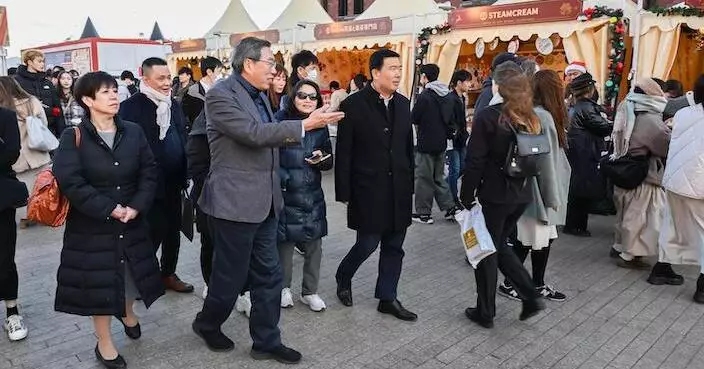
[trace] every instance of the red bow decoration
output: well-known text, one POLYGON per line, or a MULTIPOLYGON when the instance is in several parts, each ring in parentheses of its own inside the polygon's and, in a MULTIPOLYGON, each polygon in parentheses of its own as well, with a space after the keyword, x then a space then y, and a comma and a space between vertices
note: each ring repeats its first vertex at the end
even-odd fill
POLYGON ((61 114, 61 109, 58 107, 53 107, 52 110, 51 115, 54 117, 59 117, 61 114))

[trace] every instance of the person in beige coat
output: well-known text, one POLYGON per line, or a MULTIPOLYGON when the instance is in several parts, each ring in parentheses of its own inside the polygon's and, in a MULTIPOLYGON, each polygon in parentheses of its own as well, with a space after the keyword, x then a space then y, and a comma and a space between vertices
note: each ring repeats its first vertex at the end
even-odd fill
POLYGON ((48 124, 46 115, 41 103, 37 98, 24 91, 15 80, 10 77, 0 77, 0 99, 13 102, 15 112, 16 110, 20 134, 21 148, 19 158, 12 168, 17 173, 22 173, 34 169, 38 169, 51 162, 51 160, 48 152, 37 151, 29 148, 26 121, 28 116, 36 116, 46 125, 48 124))
MULTIPOLYGON (((657 255, 662 212, 665 207, 665 193, 661 186, 662 178, 670 140, 670 130, 663 121, 663 113, 667 100, 658 84, 650 77, 636 82, 636 87, 633 93, 629 94, 619 108, 616 116, 612 138, 614 145, 614 153, 612 159, 620 158, 626 155, 633 157, 647 156, 649 161, 649 171, 644 181, 637 188, 630 190, 614 187, 614 201, 617 211, 614 250, 619 252, 617 264, 621 267, 635 269, 649 269, 650 265, 643 261, 643 257, 657 255)), ((674 274, 670 268, 662 265, 662 274, 674 274)))
MULTIPOLYGON (((704 75, 701 75, 695 83, 694 96, 695 105, 683 109, 676 113, 663 181, 668 204, 665 209, 662 231, 659 240, 660 255, 659 259, 662 263, 685 264, 699 264, 701 269, 694 298, 696 303, 704 304, 704 140, 704 109, 702 105, 704 101, 704 75)), ((648 282, 653 283, 654 269, 648 282)))

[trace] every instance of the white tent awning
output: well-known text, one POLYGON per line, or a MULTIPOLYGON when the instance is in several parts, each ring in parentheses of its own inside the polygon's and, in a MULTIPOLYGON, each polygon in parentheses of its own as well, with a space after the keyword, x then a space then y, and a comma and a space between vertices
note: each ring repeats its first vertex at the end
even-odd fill
POLYGON ((393 21, 392 34, 410 34, 418 31, 424 27, 432 27, 447 21, 447 13, 441 10, 438 5, 434 0, 405 0, 401 6, 398 0, 376 0, 370 5, 368 9, 358 16, 355 20, 361 20, 388 17, 393 21))
POLYGON ((206 38, 210 38, 214 36, 218 33, 225 34, 233 34, 254 32, 259 31, 258 27, 253 21, 244 7, 241 0, 231 0, 231 1, 224 13, 211 29, 205 36, 206 38))
POLYGON ((281 14, 267 29, 287 30, 295 28, 300 23, 324 24, 333 22, 333 20, 325 10, 321 6, 319 1, 313 0, 292 0, 281 14))

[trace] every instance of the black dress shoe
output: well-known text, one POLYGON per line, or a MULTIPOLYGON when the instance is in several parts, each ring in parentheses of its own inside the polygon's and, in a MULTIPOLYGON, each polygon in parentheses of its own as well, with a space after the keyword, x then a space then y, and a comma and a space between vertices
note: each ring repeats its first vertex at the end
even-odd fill
POLYGON ((353 300, 352 295, 351 286, 342 284, 338 280, 337 285, 337 296, 341 303, 346 306, 349 307, 353 306, 353 300))
POLYGON ((523 301, 523 306, 522 311, 519 317, 519 320, 523 321, 535 316, 541 311, 545 309, 545 303, 540 299, 533 300, 523 301))
POLYGON ((481 318, 476 308, 467 308, 465 311, 465 316, 473 322, 485 328, 490 329, 494 327, 494 323, 493 320, 489 320, 481 318))
POLYGON ((111 369, 122 369, 127 368, 126 362, 122 356, 118 354, 118 355, 115 359, 109 360, 105 359, 102 355, 99 350, 98 345, 96 345, 95 349, 95 353, 97 360, 101 362, 106 368, 111 369))
POLYGON ((132 327, 127 326, 125 322, 120 318, 118 320, 121 322, 124 328, 125 334, 130 338, 134 340, 139 339, 141 336, 141 327, 139 323, 138 322, 136 326, 132 327))
POLYGON ((211 351, 218 352, 226 352, 234 350, 234 342, 225 335, 219 329, 215 331, 209 331, 203 330, 198 327, 197 322, 194 321, 192 325, 192 329, 198 336, 204 340, 207 346, 211 351))
POLYGON ((281 363, 288 364, 296 364, 300 362, 303 356, 297 351, 288 347, 281 345, 276 348, 270 351, 258 351, 253 348, 250 352, 251 357, 256 360, 274 360, 281 363))
POLYGON ((405 309, 402 305, 397 299, 393 301, 380 301, 377 310, 382 313, 392 315, 401 320, 408 321, 417 321, 417 315, 405 309))
POLYGON ((655 285, 681 285, 685 282, 683 276, 675 273, 671 266, 671 264, 658 262, 653 268, 650 275, 647 280, 648 283, 655 285))

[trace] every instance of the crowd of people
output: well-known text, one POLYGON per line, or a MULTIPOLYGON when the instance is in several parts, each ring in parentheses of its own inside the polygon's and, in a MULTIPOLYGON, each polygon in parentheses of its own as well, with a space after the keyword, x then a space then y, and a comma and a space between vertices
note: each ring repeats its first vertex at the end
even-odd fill
MULTIPOLYGON (((451 222, 460 211, 480 207, 496 251, 475 266, 477 304, 464 310, 468 319, 485 328, 494 327, 497 292, 523 302, 519 320, 529 319, 545 308, 544 300, 565 301, 567 296, 545 282, 550 250, 559 233, 589 238, 588 218, 597 202, 611 203, 616 212, 615 240, 611 253, 619 267, 651 270, 648 283, 678 285, 685 279, 673 271, 672 264, 704 264, 704 74, 686 94, 678 81, 637 80, 611 120, 599 104, 596 83, 583 63, 572 62, 562 77, 553 70, 541 70, 535 62, 507 52, 497 55, 470 116, 467 109, 472 73, 457 69, 448 84, 439 80, 441 69, 432 63, 420 66, 421 91, 413 103, 397 91, 402 77, 401 57, 393 51, 381 48, 370 56, 368 76, 357 74, 344 90, 339 81, 330 81, 331 104, 323 104, 318 57, 307 49, 293 56, 291 73, 275 60, 269 41, 244 38, 232 53, 232 75, 223 76, 224 64, 211 56, 200 61, 200 80, 194 82, 192 69, 182 68, 174 79, 165 60, 154 58, 143 60, 141 81, 127 70, 117 79, 101 71, 83 75, 58 69, 45 72, 42 52, 29 50, 13 77, 0 77, 0 192, 7 194, 0 203, 0 296, 7 308, 5 327, 12 342, 26 338, 28 331, 18 307, 18 276, 14 258, 17 238, 16 210, 27 205, 28 188, 16 178, 20 172, 30 177, 49 165, 69 205, 57 278, 55 310, 92 318, 97 339, 94 356, 107 368, 126 368, 110 334, 111 319, 116 316, 130 339, 140 339, 142 329, 133 308, 137 300, 149 307, 167 291, 194 293, 194 287, 176 274, 184 219, 183 200, 193 200, 196 227, 200 234, 203 307, 191 327, 212 351, 232 351, 235 343, 220 329, 234 309, 249 317, 253 359, 298 363, 303 355, 283 344, 278 326, 281 309, 294 306, 292 271, 295 250, 304 256, 300 302, 318 313, 327 308, 319 287, 324 237, 329 234, 322 172, 335 170, 335 200, 346 205, 348 227, 356 232, 356 241, 336 268, 336 296, 345 307, 353 306, 352 282, 359 267, 380 247, 379 269, 375 292, 379 312, 408 322, 419 318, 397 299, 407 230, 412 222, 431 225, 434 202, 451 222), (28 120, 38 119, 60 139, 58 148, 48 153, 28 146, 28 120), (629 173, 629 187, 620 183, 619 170, 629 173), (527 141, 534 142, 535 152, 524 152, 527 141), (531 255, 532 274, 522 265, 531 255), (658 257, 652 268, 646 258, 658 257), (500 284, 498 270, 506 277, 500 284)), ((704 268, 693 299, 704 304, 704 268)))

